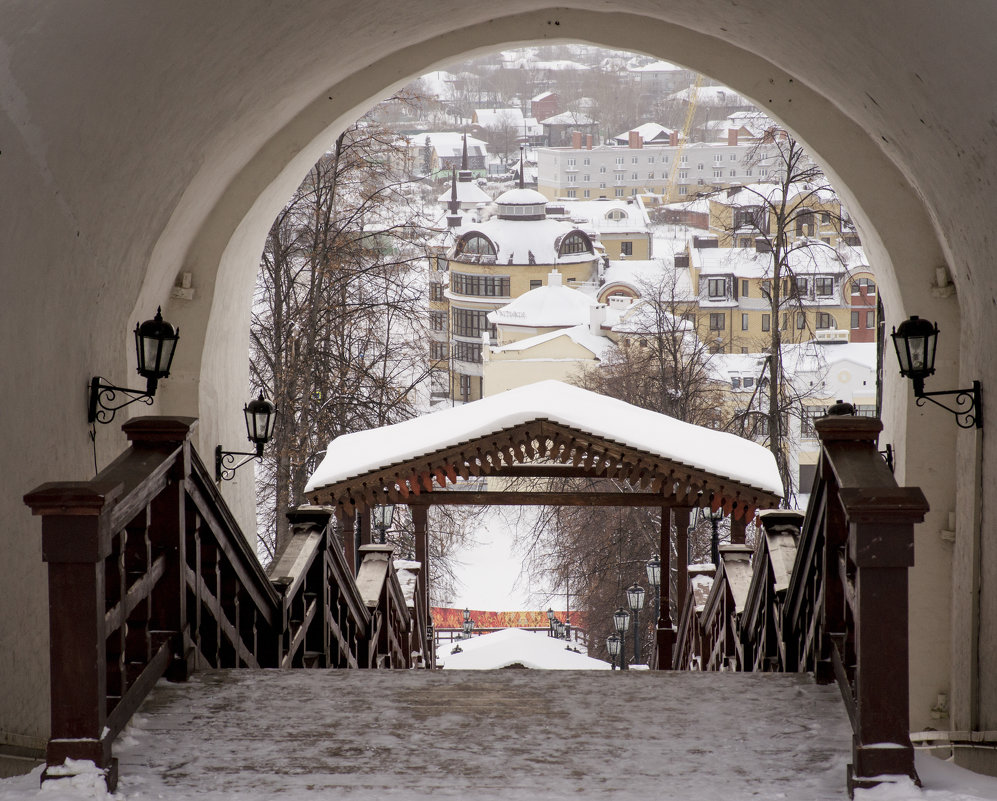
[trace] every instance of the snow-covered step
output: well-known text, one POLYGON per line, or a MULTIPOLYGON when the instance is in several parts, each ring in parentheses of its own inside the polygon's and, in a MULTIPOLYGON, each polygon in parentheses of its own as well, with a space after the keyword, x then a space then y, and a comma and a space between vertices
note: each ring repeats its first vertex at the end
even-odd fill
POLYGON ((119 791, 127 798, 196 799, 255 801, 286 799, 552 799, 663 798, 695 801, 702 799, 844 799, 850 731, 836 687, 815 687, 806 677, 778 675, 580 671, 240 671, 198 673, 186 684, 159 684, 114 748, 120 759, 119 791))

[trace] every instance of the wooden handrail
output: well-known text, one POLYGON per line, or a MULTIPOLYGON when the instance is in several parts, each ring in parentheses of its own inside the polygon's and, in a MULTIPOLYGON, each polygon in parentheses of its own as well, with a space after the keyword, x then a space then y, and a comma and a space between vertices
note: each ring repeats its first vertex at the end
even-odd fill
POLYGON ((117 769, 110 745, 160 677, 182 680, 197 669, 252 667, 363 667, 408 665, 408 611, 394 571, 389 571, 383 610, 384 626, 377 627, 358 589, 334 529, 331 511, 312 507, 291 511, 292 537, 266 573, 189 439, 197 423, 193 418, 147 417, 130 420, 122 427, 132 446, 90 481, 47 483, 26 494, 23 501, 42 517, 42 548, 49 574, 51 694, 51 733, 46 758, 49 767, 62 766, 66 759, 89 760, 103 770, 108 789, 114 790, 117 769))
POLYGON ((920 488, 899 487, 878 451, 880 420, 850 416, 825 417, 814 423, 821 443, 821 457, 802 528, 799 513, 776 511, 762 515, 762 530, 752 556, 751 583, 740 609, 731 578, 732 556, 739 564, 746 554, 726 550, 705 608, 698 615, 688 602, 680 618, 675 667, 721 670, 812 672, 819 683, 838 682, 854 734, 848 788, 876 785, 885 776, 916 776, 908 727, 908 618, 907 571, 913 564, 913 526, 922 521, 929 507, 920 488), (791 573, 787 576, 785 559, 795 550, 791 573))

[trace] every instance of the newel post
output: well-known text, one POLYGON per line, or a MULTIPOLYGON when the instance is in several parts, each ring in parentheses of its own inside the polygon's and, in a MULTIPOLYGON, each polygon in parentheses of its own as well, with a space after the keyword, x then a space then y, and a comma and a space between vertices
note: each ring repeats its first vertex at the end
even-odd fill
MULTIPOLYGON (((827 466, 832 472, 847 538, 845 542, 848 571, 852 573, 850 589, 844 589, 843 599, 851 608, 854 630, 854 707, 852 763, 849 767, 849 789, 878 784, 876 777, 905 775, 917 780, 913 749, 909 735, 909 638, 908 569, 914 565, 914 525, 923 521, 929 505, 919 487, 899 487, 878 451, 879 420, 845 416, 824 418, 815 423, 824 448, 827 466)), ((829 545, 841 539, 829 530, 826 537, 829 545)), ((828 527, 836 525, 829 508, 828 527)), ((833 560, 828 553, 828 570, 833 560)))
POLYGON ((93 482, 58 482, 43 484, 23 497, 35 515, 42 516, 42 539, 43 559, 48 565, 51 731, 46 755, 47 767, 42 780, 58 776, 53 770, 67 759, 88 760, 104 771, 107 785, 112 790, 116 782, 116 762, 111 755, 111 738, 106 731, 107 713, 107 667, 105 645, 105 582, 104 559, 110 554, 111 540, 108 511, 122 494, 122 484, 104 484, 93 482))

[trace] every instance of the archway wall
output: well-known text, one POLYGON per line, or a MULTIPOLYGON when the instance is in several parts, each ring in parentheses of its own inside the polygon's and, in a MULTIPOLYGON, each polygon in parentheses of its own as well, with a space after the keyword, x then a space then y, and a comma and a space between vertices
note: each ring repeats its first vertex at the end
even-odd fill
MULTIPOLYGON (((21 614, 0 614, 0 673, 11 678, 0 704, 0 743, 43 738, 46 730, 45 607, 38 524, 21 504, 19 496, 43 480, 88 478, 93 464, 84 418, 84 387, 94 371, 122 383, 134 383, 129 330, 159 304, 183 332, 174 375, 163 387, 157 409, 201 417, 200 449, 242 443, 240 409, 248 389, 246 321, 258 256, 271 218, 335 132, 375 100, 420 71, 468 52, 526 41, 578 40, 655 54, 709 73, 744 93, 794 129, 826 166, 845 195, 881 276, 891 320, 910 312, 936 317, 947 336, 937 386, 956 386, 961 374, 997 387, 983 344, 993 339, 995 280, 989 261, 995 126, 980 110, 995 60, 987 37, 997 12, 984 1, 948 10, 942 19, 928 2, 906 4, 901 18, 887 8, 850 1, 806 10, 789 0, 766 4, 763 11, 719 0, 632 1, 615 4, 629 14, 602 12, 595 1, 538 11, 529 0, 507 0, 498 19, 484 0, 397 4, 384 0, 342 8, 311 0, 287 8, 268 3, 137 4, 120 0, 97 15, 84 6, 41 8, 30 2, 7 4, 0 46, 0 241, 5 242, 4 407, 17 423, 0 459, 9 490, 0 499, 7 526, 3 533, 5 597, 21 614), (947 262, 960 292, 959 299, 933 296, 934 269, 947 262), (170 287, 184 271, 192 273, 193 300, 170 299, 170 287), (959 343, 960 313, 979 339, 959 343), (924 20, 932 19, 932 47, 924 46, 924 20)), ((955 454, 949 421, 930 410, 908 412, 908 389, 895 381, 887 383, 888 438, 901 447, 901 479, 924 486, 935 511, 919 537, 915 646, 914 721, 924 720, 926 700, 947 689, 948 557, 936 534, 954 503, 955 454)), ((988 576, 980 623, 989 660, 997 603, 987 593, 997 576, 988 576)), ((251 524, 248 470, 225 490, 251 524)), ((119 450, 123 442, 104 426, 96 442, 102 463, 119 450)), ((995 686, 983 687, 984 709, 997 709, 995 686)), ((985 459, 981 490, 997 487, 987 468, 985 459)), ((972 617, 973 605, 963 599, 960 615, 972 617)))

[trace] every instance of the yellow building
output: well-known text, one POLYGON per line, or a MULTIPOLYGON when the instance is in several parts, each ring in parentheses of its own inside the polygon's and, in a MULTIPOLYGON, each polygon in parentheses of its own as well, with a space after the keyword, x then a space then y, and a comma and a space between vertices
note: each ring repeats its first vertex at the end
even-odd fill
MULTIPOLYGON (((457 226, 453 229, 454 243, 448 254, 448 285, 442 294, 448 307, 449 379, 451 398, 468 402, 482 397, 482 333, 489 333, 495 340, 496 332, 487 315, 529 291, 544 285, 553 269, 566 287, 591 282, 596 278, 598 258, 592 238, 578 227, 546 217, 546 198, 533 190, 521 188, 507 191, 496 199, 497 214, 483 222, 457 226)), ((438 317, 433 326, 440 324, 438 317)))

